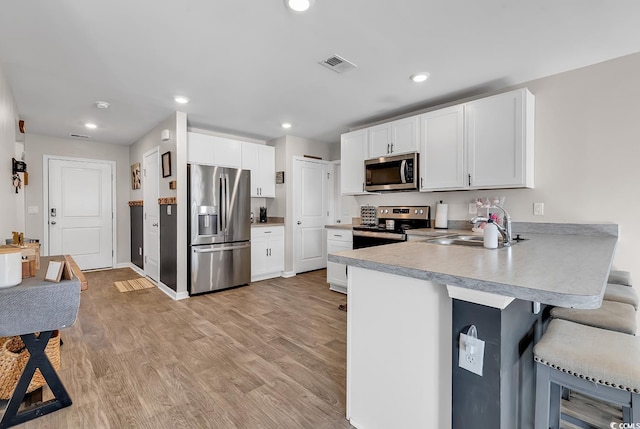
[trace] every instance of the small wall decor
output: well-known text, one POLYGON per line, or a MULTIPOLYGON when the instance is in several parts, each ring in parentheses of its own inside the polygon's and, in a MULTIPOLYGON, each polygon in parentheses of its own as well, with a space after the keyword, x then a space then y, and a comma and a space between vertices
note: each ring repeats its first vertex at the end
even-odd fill
POLYGON ((162 178, 171 176, 171 155, 170 151, 168 151, 162 154, 162 178))
POLYGON ((174 190, 177 189, 177 183, 174 179, 174 181, 170 181, 169 184, 169 188, 170 190, 174 190))
POLYGON ((275 180, 276 184, 284 184, 284 171, 277 171, 275 176, 275 180))
POLYGON ((140 164, 139 162, 131 165, 131 182, 132 188, 133 190, 140 189, 141 187, 141 173, 140 164))

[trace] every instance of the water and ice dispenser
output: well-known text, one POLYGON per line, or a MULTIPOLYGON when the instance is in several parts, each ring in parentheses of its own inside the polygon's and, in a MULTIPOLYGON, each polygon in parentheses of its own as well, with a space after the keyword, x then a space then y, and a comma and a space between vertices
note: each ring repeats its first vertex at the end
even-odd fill
POLYGON ((219 230, 218 226, 218 212, 216 206, 198 206, 198 236, 208 236, 217 235, 219 230))

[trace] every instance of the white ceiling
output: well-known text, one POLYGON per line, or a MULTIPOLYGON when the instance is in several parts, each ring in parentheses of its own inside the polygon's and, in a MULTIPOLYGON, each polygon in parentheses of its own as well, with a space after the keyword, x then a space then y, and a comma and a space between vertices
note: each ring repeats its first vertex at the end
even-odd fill
POLYGON ((312 9, 303 15, 285 9, 283 0, 82 0, 32 0, 2 2, 0 9, 0 67, 4 70, 29 133, 68 137, 71 133, 90 135, 93 141, 130 145, 177 109, 188 113, 189 126, 267 140, 289 134, 319 141, 337 142, 341 133, 364 123, 554 74, 640 51, 640 1, 627 0, 316 0, 312 9), (316 64, 335 53, 355 63, 358 68, 339 75, 316 64), (428 82, 413 84, 408 77, 419 70, 432 73, 428 82), (172 99, 176 93, 192 98, 187 106, 177 106, 172 99), (93 104, 100 99, 111 103, 110 110, 98 110, 93 104), (98 124, 98 130, 87 130, 83 124, 89 120, 98 124), (285 132, 279 124, 289 121, 294 126, 285 132))

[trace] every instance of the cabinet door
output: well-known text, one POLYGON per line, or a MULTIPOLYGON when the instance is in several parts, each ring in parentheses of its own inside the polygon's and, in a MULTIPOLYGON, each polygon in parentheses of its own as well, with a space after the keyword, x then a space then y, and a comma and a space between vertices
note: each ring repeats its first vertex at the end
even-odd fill
POLYGON ((271 146, 261 145, 257 145, 259 149, 259 156, 258 183, 260 190, 260 197, 268 197, 275 198, 275 148, 271 146))
POLYGON ((187 161, 191 163, 213 165, 236 168, 241 168, 242 162, 242 142, 226 138, 190 132, 188 132, 187 157, 187 161))
POLYGON ((258 197, 259 195, 259 155, 258 145, 250 143, 242 143, 242 169, 250 170, 251 193, 251 197, 258 197))
POLYGON ((420 191, 426 191, 449 189, 461 189, 465 187, 466 172, 464 162, 464 105, 459 105, 423 114, 420 118, 421 128, 420 165, 420 191))
POLYGON ((272 273, 276 273, 284 271, 284 235, 276 235, 269 238, 268 241, 269 256, 268 259, 268 272, 272 273))
POLYGON ((343 134, 341 137, 341 193, 344 195, 355 195, 365 193, 364 188, 365 184, 364 175, 364 160, 367 159, 367 143, 368 131, 365 129, 343 134))
POLYGON ((369 137, 368 138, 368 148, 369 158, 383 157, 391 154, 391 142, 392 140, 391 123, 386 123, 371 127, 368 130, 369 137))
POLYGON ((268 258, 267 252, 268 246, 266 237, 256 237, 252 236, 251 245, 251 274, 252 280, 257 277, 266 273, 268 264, 267 260, 268 258))
POLYGON ((532 96, 525 88, 471 102, 465 105, 465 116, 468 151, 468 184, 470 188, 492 188, 532 186, 533 174, 532 164, 533 160, 533 111, 532 96))
MULTIPOLYGON (((346 286, 347 284, 346 265, 328 261, 327 264, 327 281, 328 283, 346 286)), ((346 242, 327 240, 327 253, 333 253, 352 249, 352 243, 346 242)))
POLYGON ((394 155, 417 151, 419 146, 419 132, 420 128, 419 116, 415 116, 391 122, 390 141, 390 152, 394 155))

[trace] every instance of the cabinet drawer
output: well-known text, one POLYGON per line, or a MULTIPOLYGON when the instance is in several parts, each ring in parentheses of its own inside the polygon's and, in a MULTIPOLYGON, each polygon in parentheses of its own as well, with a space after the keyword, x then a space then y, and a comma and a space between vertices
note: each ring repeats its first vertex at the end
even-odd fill
POLYGON ((252 238, 266 237, 273 236, 280 236, 284 235, 284 227, 280 226, 273 227, 252 227, 251 234, 252 238))
POLYGON ((333 241, 352 242, 353 238, 352 231, 345 229, 327 229, 327 240, 333 241))

